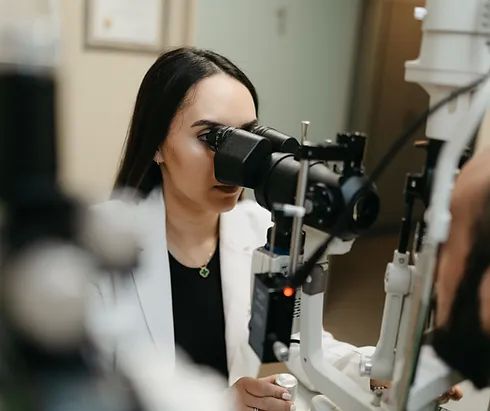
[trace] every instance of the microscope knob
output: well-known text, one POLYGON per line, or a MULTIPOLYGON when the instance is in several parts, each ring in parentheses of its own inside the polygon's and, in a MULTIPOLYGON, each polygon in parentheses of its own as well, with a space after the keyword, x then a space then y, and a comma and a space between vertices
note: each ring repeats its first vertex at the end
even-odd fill
POLYGON ((288 360, 289 358, 289 350, 287 346, 281 342, 277 341, 273 344, 273 348, 274 354, 278 360, 278 361, 283 362, 288 360))
POLYGON ((361 376, 370 376, 371 374, 373 365, 371 356, 363 356, 360 362, 360 372, 361 376))
POLYGON ((298 382, 297 378, 292 375, 293 374, 285 373, 281 373, 276 376, 276 379, 275 384, 284 388, 286 388, 291 396, 291 401, 294 401, 296 397, 298 382))

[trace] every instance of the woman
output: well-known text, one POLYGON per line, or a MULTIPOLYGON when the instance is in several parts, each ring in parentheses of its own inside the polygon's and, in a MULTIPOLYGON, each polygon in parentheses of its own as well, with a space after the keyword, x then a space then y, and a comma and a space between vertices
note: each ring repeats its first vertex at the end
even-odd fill
POLYGON ((135 188, 143 198, 138 204, 126 207, 118 201, 111 201, 101 206, 109 213, 115 210, 136 223, 141 230, 141 251, 139 268, 133 273, 134 284, 119 285, 126 300, 140 306, 142 328, 133 333, 143 333, 163 348, 178 346, 196 363, 212 367, 232 383, 243 409, 288 411, 294 407, 286 390, 273 384, 273 377, 259 379, 238 377, 257 375, 259 363, 247 345, 249 308, 251 257, 252 250, 264 244, 266 228, 271 225, 270 216, 266 211, 248 201, 235 208, 243 189, 222 185, 214 177, 213 153, 198 137, 217 124, 246 128, 257 122, 258 99, 254 87, 245 75, 227 59, 213 52, 182 48, 161 55, 144 76, 138 95, 122 161, 116 180, 116 188, 135 188))
MULTIPOLYGON (((266 229, 271 225, 269 213, 251 201, 238 202, 242 188, 220 184, 214 177, 213 152, 198 138, 218 124, 246 129, 257 123, 258 99, 254 87, 245 74, 226 58, 210 51, 182 48, 164 54, 159 57, 144 77, 138 95, 123 157, 116 181, 116 188, 133 188, 139 191, 143 199, 135 205, 112 201, 102 206, 105 211, 134 221, 139 230, 141 249, 139 268, 132 274, 132 281, 120 281, 100 291, 103 295, 112 294, 114 299, 136 308, 139 313, 139 326, 132 330, 132 336, 144 336, 158 346, 169 349, 173 358, 175 344, 188 354, 194 362, 211 367, 226 377, 236 394, 240 410, 288 411, 295 409, 286 390, 273 384, 274 376, 256 379, 259 361, 248 345, 248 324, 250 312, 250 279, 252 250, 264 244, 266 229)), ((332 348, 330 361, 339 363, 339 368, 356 370, 360 352, 353 346, 338 342, 326 334, 325 341, 332 348)), ((115 357, 131 347, 131 341, 119 341, 115 357)))

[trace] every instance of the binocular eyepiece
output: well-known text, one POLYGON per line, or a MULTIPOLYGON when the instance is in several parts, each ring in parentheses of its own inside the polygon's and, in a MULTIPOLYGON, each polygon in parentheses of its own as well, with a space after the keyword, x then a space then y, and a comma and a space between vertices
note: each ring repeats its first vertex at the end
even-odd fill
POLYGON ((304 224, 330 234, 342 214, 349 207, 349 217, 343 226, 342 232, 334 234, 345 240, 356 238, 374 223, 379 212, 379 198, 374 184, 368 184, 362 168, 362 161, 366 136, 356 133, 339 135, 335 144, 329 143, 317 146, 301 146, 296 139, 271 128, 256 125, 250 131, 226 126, 214 128, 200 138, 215 152, 214 162, 216 179, 224 184, 246 187, 253 190, 257 201, 261 206, 271 211, 276 203, 295 204, 296 188, 301 159, 308 158, 310 162, 305 202, 306 214, 303 220, 304 224), (344 164, 341 172, 333 171, 327 164, 330 160, 344 164))

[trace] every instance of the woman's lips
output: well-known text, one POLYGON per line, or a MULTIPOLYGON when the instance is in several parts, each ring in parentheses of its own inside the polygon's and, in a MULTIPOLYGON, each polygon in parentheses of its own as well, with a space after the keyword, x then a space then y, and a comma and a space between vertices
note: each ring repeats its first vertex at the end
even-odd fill
POLYGON ((240 187, 236 186, 223 185, 219 185, 214 187, 217 189, 219 189, 218 190, 228 194, 233 194, 239 191, 240 187))

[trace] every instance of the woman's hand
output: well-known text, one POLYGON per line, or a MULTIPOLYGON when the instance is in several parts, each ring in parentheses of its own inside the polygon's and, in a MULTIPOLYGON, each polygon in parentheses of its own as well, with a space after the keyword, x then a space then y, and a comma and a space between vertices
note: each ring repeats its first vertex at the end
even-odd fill
MULTIPOLYGON (((446 404, 449 400, 458 401, 463 397, 463 391, 459 385, 455 385, 452 387, 438 398, 437 400, 439 404, 446 404)), ((392 384, 388 381, 376 380, 370 380, 371 389, 380 388, 389 388, 392 384)))
POLYGON ((449 400, 458 401, 463 397, 463 391, 459 385, 454 385, 456 386, 451 387, 448 391, 438 398, 438 403, 440 404, 444 404, 448 402, 449 400))
POLYGON ((264 378, 257 378, 241 377, 232 387, 237 403, 237 411, 295 411, 296 407, 291 401, 291 397, 287 389, 274 384, 276 376, 272 375, 264 378))

